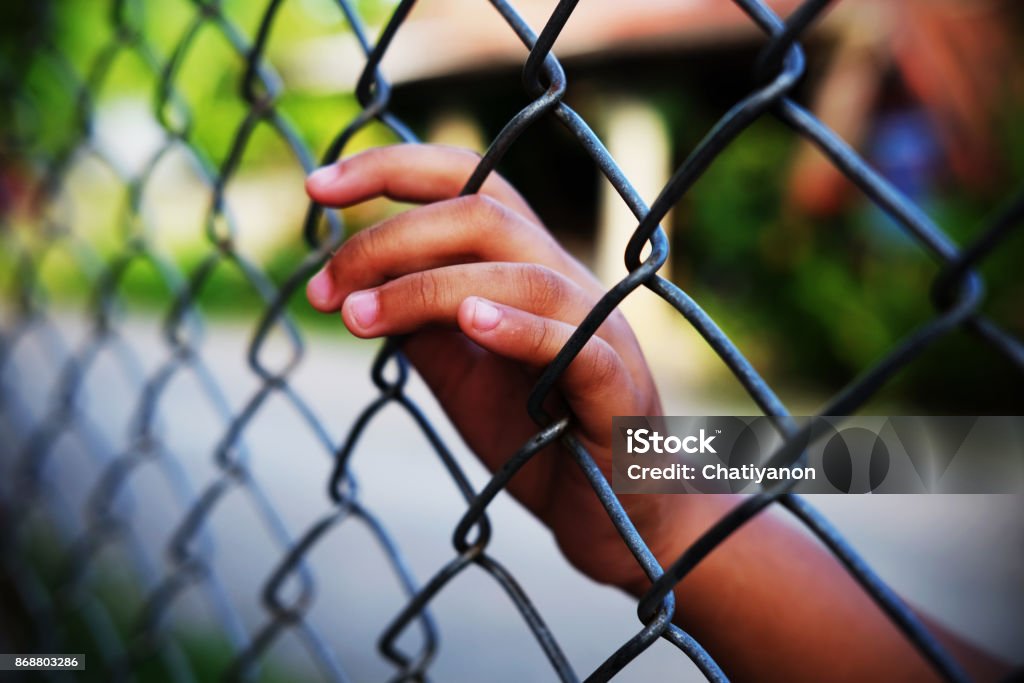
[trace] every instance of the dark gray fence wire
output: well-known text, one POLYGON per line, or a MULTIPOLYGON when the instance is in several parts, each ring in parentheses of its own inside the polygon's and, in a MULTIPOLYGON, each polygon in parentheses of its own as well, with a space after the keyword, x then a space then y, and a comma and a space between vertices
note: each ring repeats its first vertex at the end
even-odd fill
MULTIPOLYGON (((659 223, 713 160, 761 115, 775 116, 815 146, 926 251, 945 264, 934 286, 935 315, 835 396, 821 414, 850 414, 864 404, 885 382, 937 340, 959 327, 970 331, 1019 370, 1024 370, 1024 345, 978 311, 983 285, 973 269, 999 246, 1022 220, 1024 194, 1006 206, 971 244, 960 247, 789 94, 803 73, 804 60, 798 40, 829 2, 808 0, 783 21, 759 0, 734 0, 769 38, 753 69, 762 84, 728 111, 689 155, 648 208, 586 122, 563 101, 568 79, 552 49, 577 2, 561 0, 538 36, 504 0, 490 2, 526 48, 523 84, 532 101, 506 123, 462 191, 474 193, 524 131, 543 117, 555 117, 575 137, 639 222, 624 251, 629 274, 606 293, 541 377, 528 403, 539 432, 477 493, 431 424, 404 391, 409 370, 397 339, 384 343, 370 371, 379 394, 354 421, 340 447, 289 380, 303 356, 303 337, 284 309, 346 235, 339 214, 311 204, 303 229, 310 253, 279 286, 233 247, 238 228, 225 208, 224 195, 258 124, 269 126, 308 172, 318 164, 277 106, 282 89, 264 54, 283 0, 268 0, 254 42, 249 42, 216 0, 194 0, 195 16, 170 55, 159 55, 142 29, 139 1, 109 0, 113 36, 81 78, 46 31, 28 38, 76 95, 75 126, 61 152, 39 159, 26 130, 5 131, 7 152, 34 159, 42 170, 32 198, 41 218, 36 240, 5 228, 2 238, 18 264, 7 274, 12 312, 0 332, 0 414, 6 434, 2 455, 14 465, 2 492, 2 566, 30 622, 37 652, 64 652, 61 614, 76 613, 87 625, 101 656, 88 662, 116 680, 127 680, 155 657, 174 681, 197 680, 189 657, 167 627, 176 603, 190 589, 201 592, 235 651, 225 679, 253 679, 277 638, 292 630, 327 679, 346 681, 345 667, 308 619, 316 588, 306 560, 339 524, 360 524, 369 531, 408 598, 379 639, 380 654, 395 666, 394 680, 426 680, 439 642, 429 603, 472 564, 484 571, 506 591, 562 681, 580 679, 524 590, 489 551, 488 505, 532 455, 557 439, 570 451, 652 586, 638 604, 638 630, 587 677, 607 681, 661 637, 683 651, 711 681, 727 678, 700 644, 674 624, 673 587, 735 530, 773 504, 783 507, 817 536, 945 680, 967 680, 964 671, 825 519, 784 485, 744 500, 666 568, 657 563, 567 420, 551 422, 540 407, 559 376, 612 310, 641 285, 665 299, 696 328, 760 407, 796 445, 802 440, 782 402, 728 337, 688 294, 657 274, 670 249, 659 223), (423 584, 416 583, 386 530, 361 502, 348 465, 353 449, 380 409, 395 403, 411 415, 466 500, 466 512, 454 531, 452 560, 423 584), (134 52, 150 70, 155 89, 153 111, 164 130, 164 143, 139 173, 119 173, 128 191, 121 248, 114 258, 102 258, 76 230, 74 217, 52 211, 48 201, 62 188, 74 155, 84 147, 116 168, 89 136, 95 98, 121 52, 134 52), (248 463, 247 432, 271 396, 290 402, 335 468, 327 486, 329 510, 297 538, 290 535, 248 463), (180 67, 201 28, 219 30, 247 66, 238 92, 248 109, 223 163, 215 167, 194 143, 192 113, 175 85, 180 67), (233 411, 203 357, 198 297, 219 268, 235 268, 265 302, 246 356, 260 384, 240 411, 233 411), (208 254, 187 273, 160 253, 142 215, 143 191, 163 155, 182 147, 190 152, 213 196, 207 219, 208 254), (227 494, 238 491, 250 499, 256 520, 280 549, 280 562, 263 586, 264 623, 253 632, 244 625, 211 562, 214 542, 208 524, 227 494), (193 374, 224 429, 213 456, 219 476, 195 491, 175 455, 161 439, 161 398, 174 377, 193 374), (172 297, 162 327, 165 361, 147 375, 116 314, 126 271, 138 261, 156 268, 172 297), (39 271, 50 250, 68 249, 91 279, 91 333, 73 349, 53 317, 39 271), (139 393, 126 447, 116 447, 79 406, 99 356, 110 356, 139 393), (143 468, 158 471, 178 497, 183 513, 174 525, 165 565, 148 556, 130 517, 133 480, 143 468), (108 545, 126 548, 146 594, 127 634, 117 627, 107 605, 94 594, 89 571, 108 545), (69 436, 81 442, 100 472, 84 510, 71 509, 44 472, 58 441, 69 436), (10 361, 18 345, 32 342, 60 367, 45 417, 33 416, 10 361), (56 528, 63 551, 58 585, 47 583, 27 557, 33 518, 43 512, 56 528), (282 368, 264 361, 269 336, 284 332, 292 353, 282 368), (421 632, 419 651, 404 651, 397 642, 410 627, 421 632), (84 534, 71 522, 84 515, 84 534)), ((415 2, 400 1, 376 43, 370 41, 353 1, 336 0, 366 58, 355 92, 363 110, 343 127, 318 162, 325 165, 342 156, 353 135, 375 120, 403 141, 415 136, 388 110, 391 88, 378 67, 415 2)), ((37 103, 17 88, 17 76, 7 64, 5 96, 29 113, 37 103)))

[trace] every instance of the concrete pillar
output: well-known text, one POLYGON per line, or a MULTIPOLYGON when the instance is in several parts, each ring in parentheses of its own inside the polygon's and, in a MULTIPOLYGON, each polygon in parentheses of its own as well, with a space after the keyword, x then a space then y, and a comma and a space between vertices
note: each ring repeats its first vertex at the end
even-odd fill
MULTIPOLYGON (((671 141, 668 129, 660 113, 651 105, 640 100, 618 98, 602 103, 599 133, 609 151, 644 200, 651 204, 671 175, 671 141)), ((638 222, 610 184, 602 181, 601 188, 595 269, 600 280, 609 287, 626 275, 624 260, 625 247, 638 222)), ((671 263, 666 263, 661 272, 664 277, 668 277, 671 263)), ((670 231, 670 224, 668 220, 662 222, 666 231, 670 231)))
MULTIPOLYGON (((602 102, 599 135, 625 174, 648 205, 655 199, 671 175, 671 140, 668 128, 661 114, 652 105, 640 100, 622 98, 602 102)), ((663 367, 667 364, 677 365, 679 333, 678 315, 671 307, 644 287, 629 296, 620 307, 636 333, 649 360, 663 367)), ((600 281, 610 287, 628 274, 624 262, 625 247, 638 224, 637 220, 610 184, 602 180, 594 267, 600 281)), ((667 234, 671 235, 671 214, 661 222, 667 234)), ((670 277, 671 263, 667 262, 659 272, 664 277, 670 277)))

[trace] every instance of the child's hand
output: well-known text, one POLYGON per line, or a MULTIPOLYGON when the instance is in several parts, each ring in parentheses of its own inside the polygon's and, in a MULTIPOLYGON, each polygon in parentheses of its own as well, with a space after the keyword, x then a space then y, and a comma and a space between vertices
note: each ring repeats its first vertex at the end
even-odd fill
MULTIPOLYGON (((550 362, 604 291, 587 270, 555 243, 526 203, 506 181, 493 174, 478 195, 456 198, 480 158, 458 149, 421 145, 402 145, 368 151, 313 174, 306 183, 310 196, 326 206, 348 206, 379 196, 425 204, 352 236, 307 287, 308 300, 321 312, 341 311, 345 324, 358 337, 409 334, 404 349, 472 449, 492 470, 500 466, 538 430, 526 411, 527 399, 540 369, 550 362)), ((829 552, 800 530, 764 512, 735 532, 677 585, 675 622, 695 636, 734 680, 794 682, 828 680, 934 680, 934 672, 829 552)), ((568 452, 553 446, 538 454, 512 479, 508 490, 550 527, 568 560, 592 578, 641 595, 650 585, 568 452)), ((636 340, 623 317, 615 311, 564 373, 548 412, 570 411, 574 430, 606 475, 610 475, 611 418, 616 415, 656 415, 662 412, 658 395, 636 340)), ((736 497, 704 495, 620 495, 626 511, 663 567, 668 565, 709 526, 737 503, 736 497)), ((976 676, 990 681, 1006 673, 1006 666, 938 628, 938 633, 976 676)))
MULTIPOLYGON (((345 207, 379 196, 425 204, 361 231, 345 242, 325 268, 308 283, 307 295, 314 307, 323 312, 341 311, 346 327, 359 338, 409 334, 404 349, 474 453, 493 471, 539 430, 526 411, 528 396, 542 368, 550 362, 604 291, 591 274, 553 239, 523 199, 504 179, 493 173, 478 195, 456 197, 480 159, 471 152, 439 146, 401 145, 367 151, 311 175, 306 186, 311 197, 324 205, 345 207)), ((611 416, 661 414, 659 397, 637 342, 623 316, 616 310, 563 374, 551 412, 572 412, 572 427, 607 476, 611 474, 611 416)), ((644 578, 569 453, 557 447, 538 454, 512 480, 509 491, 551 528, 569 561, 596 580, 627 587, 644 578)), ((629 496, 628 511, 642 532, 652 533, 658 519, 669 515, 664 506, 681 503, 665 496, 629 496)))

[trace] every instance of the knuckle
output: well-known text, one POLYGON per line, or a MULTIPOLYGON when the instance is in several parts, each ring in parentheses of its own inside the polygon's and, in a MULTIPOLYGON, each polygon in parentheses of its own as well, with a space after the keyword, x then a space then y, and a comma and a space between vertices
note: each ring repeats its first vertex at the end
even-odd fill
POLYGON ((363 272, 372 264, 383 247, 379 230, 376 226, 361 230, 346 240, 331 259, 332 267, 338 274, 363 272))
POLYGON ((502 225, 507 220, 507 210, 498 202, 489 196, 480 194, 472 194, 459 199, 465 222, 475 228, 491 228, 502 225))
POLYGON ((375 254, 379 253, 380 247, 380 236, 378 227, 371 227, 359 231, 344 244, 340 253, 346 254, 347 258, 357 262, 365 262, 370 260, 375 254))
POLYGON ((592 379, 595 386, 608 386, 613 384, 617 377, 620 369, 618 357, 608 344, 599 338, 594 337, 587 345, 588 351, 588 372, 592 379))
POLYGON ((598 333, 608 341, 617 340, 628 340, 633 338, 633 334, 632 329, 620 309, 616 307, 598 329, 598 333))
POLYGON ((520 284, 524 295, 537 315, 548 315, 554 313, 564 300, 565 284, 561 276, 550 268, 537 264, 524 264, 520 269, 520 284))
POLYGON ((368 149, 345 159, 345 163, 355 166, 358 166, 361 172, 366 172, 375 168, 381 164, 387 162, 391 153, 391 146, 382 146, 368 149))
POLYGON ((546 321, 542 321, 534 328, 530 343, 530 353, 534 358, 543 359, 545 363, 550 359, 554 357, 558 350, 554 345, 558 342, 554 337, 554 330, 552 325, 546 321))
POLYGON ((424 309, 435 309, 444 298, 444 280, 433 271, 425 271, 417 274, 414 278, 412 283, 411 300, 424 309))

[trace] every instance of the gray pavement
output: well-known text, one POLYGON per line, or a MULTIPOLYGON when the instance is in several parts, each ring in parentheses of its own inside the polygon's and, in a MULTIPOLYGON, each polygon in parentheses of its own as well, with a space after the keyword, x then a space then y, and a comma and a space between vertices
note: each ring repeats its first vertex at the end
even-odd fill
MULTIPOLYGON (((964 635, 1020 662, 1024 651, 1024 522, 1020 498, 1005 496, 835 496, 814 500, 889 583, 912 603, 964 635)), ((417 580, 422 584, 454 556, 450 535, 465 505, 437 458, 406 415, 390 407, 375 420, 353 456, 352 466, 360 482, 362 499, 390 531, 417 580)), ((584 578, 562 559, 547 531, 505 494, 490 508, 495 537, 488 551, 521 582, 579 673, 585 675, 639 629, 633 599, 584 578)), ((386 680, 392 671, 375 652, 375 639, 404 601, 378 547, 362 525, 345 523, 330 533, 310 556, 318 590, 310 618, 355 681, 386 680)), ((432 607, 441 631, 441 649, 432 670, 437 681, 525 681, 553 679, 547 661, 502 589, 480 570, 471 567, 440 594, 432 607)), ((251 469, 294 537, 332 509, 325 490, 331 459, 300 417, 281 397, 270 398, 245 436, 251 451, 251 469)), ((364 405, 375 395, 367 369, 376 345, 344 339, 340 333, 307 337, 307 355, 291 382, 338 441, 364 405)), ((280 552, 264 530, 249 498, 236 491, 216 508, 209 527, 215 539, 214 565, 250 629, 267 619, 257 597, 280 552)), ((215 475, 211 453, 223 431, 195 378, 184 376, 171 382, 159 409, 166 444, 179 458, 194 490, 201 490, 215 475)), ((102 356, 89 376, 84 410, 121 451, 137 394, 109 355, 102 356)), ((182 508, 155 467, 133 478, 132 518, 158 570, 166 560, 161 550, 182 508)), ((237 324, 221 323, 208 328, 202 352, 235 412, 259 386, 242 355, 249 331, 237 324)), ((26 405, 38 414, 57 369, 33 337, 17 346, 14 370, 2 379, 27 398, 26 405)), ((74 511, 95 481, 96 465, 70 437, 61 441, 49 472, 74 511)), ((701 680, 692 664, 671 646, 659 642, 627 669, 622 681, 701 680)), ((668 412, 712 413, 749 412, 745 406, 670 379, 663 388, 668 412)), ((415 378, 409 391, 435 422, 477 488, 486 483, 487 473, 466 450, 423 385, 415 378)), ((126 325, 146 375, 167 357, 155 321, 132 319, 126 325)), ((199 594, 192 593, 174 613, 196 633, 210 617, 199 594)), ((289 635, 273 652, 282 660, 303 669, 306 658, 297 639, 289 635)), ((65 317, 60 322, 68 339, 81 338, 86 329, 65 317)), ((414 649, 419 635, 411 634, 400 642, 414 649)), ((669 367, 661 367, 659 377, 680 377, 669 367)), ((114 554, 110 565, 126 562, 114 554)))

